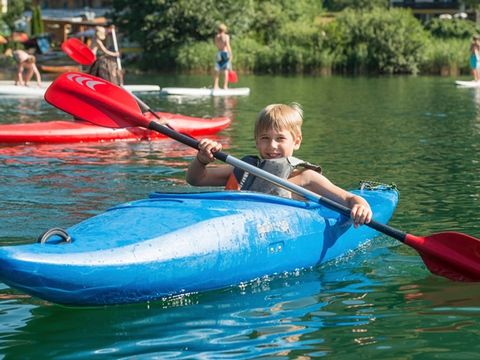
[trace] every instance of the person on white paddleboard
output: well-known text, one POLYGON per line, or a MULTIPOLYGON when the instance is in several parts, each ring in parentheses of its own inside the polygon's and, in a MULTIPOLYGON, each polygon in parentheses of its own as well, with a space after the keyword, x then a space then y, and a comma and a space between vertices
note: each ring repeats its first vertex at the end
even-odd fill
POLYGON ((224 83, 223 88, 226 89, 228 88, 228 72, 231 68, 231 63, 233 56, 230 44, 230 38, 227 32, 227 28, 225 24, 220 24, 217 29, 217 33, 214 39, 214 42, 218 50, 216 56, 215 68, 214 83, 214 89, 219 89, 219 79, 221 71, 224 75, 224 83))

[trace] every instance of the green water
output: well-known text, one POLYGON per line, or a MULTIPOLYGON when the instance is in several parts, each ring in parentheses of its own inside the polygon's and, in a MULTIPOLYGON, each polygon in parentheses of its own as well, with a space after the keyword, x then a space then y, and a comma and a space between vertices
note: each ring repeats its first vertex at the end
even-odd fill
MULTIPOLYGON (((5 358, 204 358, 247 358, 302 359, 326 357, 338 359, 452 359, 475 359, 479 352, 478 337, 480 325, 480 285, 456 283, 429 274, 415 251, 384 235, 343 260, 318 268, 264 279, 246 285, 152 303, 89 309, 65 308, 27 296, 4 285, 0 287, 0 353, 5 358)), ((480 90, 456 88, 451 78, 417 77, 388 77, 382 78, 241 76, 239 86, 251 87, 251 96, 231 98, 170 98, 151 95, 141 97, 154 109, 196 116, 229 115, 233 120, 231 127, 217 137, 233 155, 253 154, 252 128, 256 113, 267 104, 294 101, 302 105, 305 113, 304 140, 297 156, 321 165, 329 178, 342 187, 353 188, 364 178, 396 184, 400 190, 400 203, 390 225, 419 236, 449 229, 480 237, 478 218, 479 198, 480 90)), ((2 244, 33 241, 43 230, 55 226, 66 227, 120 202, 140 198, 155 190, 185 190, 184 171, 194 152, 172 141, 153 143, 120 143, 64 145, 0 145, 0 192, 2 196, 0 238, 2 244)), ((0 99, 0 122, 8 123, 58 119, 66 117, 39 99, 0 99)), ((200 87, 210 84, 211 79, 203 76, 128 76, 129 83, 156 83, 162 86, 200 87)))

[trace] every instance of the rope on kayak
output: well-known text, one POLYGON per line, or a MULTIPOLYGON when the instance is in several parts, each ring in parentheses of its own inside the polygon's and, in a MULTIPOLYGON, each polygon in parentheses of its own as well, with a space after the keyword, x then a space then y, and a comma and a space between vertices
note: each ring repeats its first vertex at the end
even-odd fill
POLYGON ((58 236, 63 239, 63 242, 70 243, 72 239, 71 238, 71 237, 64 229, 60 228, 52 228, 46 231, 37 238, 37 242, 40 243, 46 243, 49 238, 53 236, 58 236))
POLYGON ((372 180, 362 180, 359 182, 359 186, 360 190, 365 190, 363 189, 370 190, 388 190, 393 189, 398 191, 398 188, 395 183, 386 184, 384 183, 372 180))

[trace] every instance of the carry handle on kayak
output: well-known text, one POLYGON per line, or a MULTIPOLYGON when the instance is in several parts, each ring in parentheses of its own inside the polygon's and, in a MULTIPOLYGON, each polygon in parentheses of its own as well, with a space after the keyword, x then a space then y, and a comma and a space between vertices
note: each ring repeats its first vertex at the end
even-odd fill
MULTIPOLYGON (((56 107, 79 118, 88 118, 91 122, 100 126, 111 127, 122 127, 126 124, 133 126, 141 126, 161 133, 197 150, 199 144, 197 140, 179 133, 146 117, 131 94, 123 89, 102 79, 89 75, 78 73, 65 73, 58 77, 47 90, 45 96, 46 101, 56 107)), ((456 281, 480 281, 480 240, 465 234, 454 232, 445 232, 422 237, 411 235, 384 224, 372 220, 367 226, 394 238, 418 251, 428 269, 433 273, 456 281)), ((304 197, 309 200, 318 202, 347 216, 350 214, 350 209, 332 200, 328 199, 240 160, 223 152, 218 152, 213 155, 218 159, 304 197)), ((145 104, 140 107, 149 108, 145 104)))

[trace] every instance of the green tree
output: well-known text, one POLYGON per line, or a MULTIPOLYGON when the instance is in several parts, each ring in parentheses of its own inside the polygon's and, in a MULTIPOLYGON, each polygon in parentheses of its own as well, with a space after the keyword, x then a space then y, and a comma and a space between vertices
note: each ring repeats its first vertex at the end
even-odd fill
POLYGON ((222 1, 206 0, 199 2, 195 0, 146 0, 139 2, 127 0, 114 0, 113 4, 116 11, 114 15, 114 21, 127 33, 129 38, 140 43, 146 52, 147 59, 157 64, 168 64, 174 60, 176 50, 180 45, 212 39, 219 23, 224 22, 229 28, 229 32, 234 35, 246 32, 252 26, 254 11, 254 0, 226 0, 222 1))
POLYGON ((387 8, 389 5, 389 0, 324 0, 324 6, 327 10, 334 11, 340 11, 346 9, 346 8, 370 10, 376 7, 387 8))
POLYGON ((41 11, 40 6, 36 5, 38 6, 32 6, 31 28, 32 35, 39 35, 43 33, 44 31, 44 27, 42 19, 41 11))
POLYGON ((321 9, 318 0, 222 0, 205 0, 200 3, 196 0, 145 0, 141 2, 135 2, 128 0, 114 0, 114 20, 131 39, 137 41, 145 51, 147 61, 145 65, 150 66, 165 66, 170 67, 178 63, 178 55, 180 47, 182 54, 189 54, 188 47, 198 42, 212 42, 218 24, 222 22, 228 26, 233 42, 238 38, 246 38, 251 37, 256 43, 267 44, 280 36, 286 24, 293 22, 311 22, 321 9))
POLYGON ((8 3, 7 13, 2 16, 2 18, 12 30, 14 27, 14 22, 20 18, 25 10, 27 8, 31 6, 31 1, 17 0, 9 0, 8 3))
POLYGON ((298 0, 294 1, 288 0, 280 0, 276 1, 266 0, 259 0, 255 2, 255 20, 252 24, 252 31, 254 31, 261 42, 268 43, 282 35, 282 29, 288 24, 293 22, 300 23, 313 23, 315 17, 322 11, 322 7, 317 1, 307 0, 298 0))
POLYGON ((337 57, 337 64, 351 70, 372 71, 383 73, 416 73, 425 55, 425 46, 429 39, 428 34, 423 28, 418 20, 414 18, 408 10, 396 9, 385 10, 377 8, 369 12, 356 12, 352 10, 345 10, 338 17, 335 23, 331 24, 328 30, 329 43, 337 57))
POLYGON ((425 23, 425 28, 431 32, 433 36, 440 38, 468 38, 477 32, 475 22, 465 19, 446 19, 434 18, 425 23))

